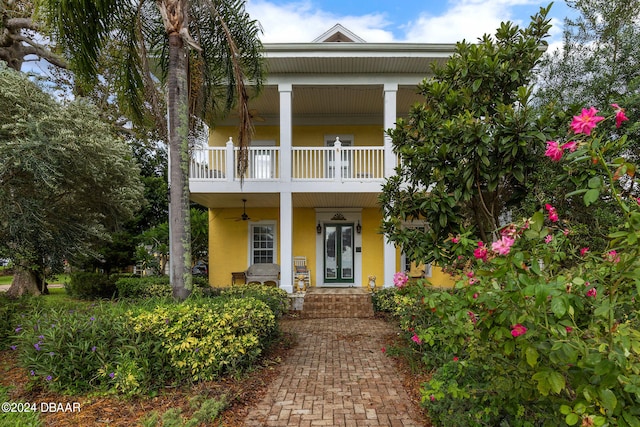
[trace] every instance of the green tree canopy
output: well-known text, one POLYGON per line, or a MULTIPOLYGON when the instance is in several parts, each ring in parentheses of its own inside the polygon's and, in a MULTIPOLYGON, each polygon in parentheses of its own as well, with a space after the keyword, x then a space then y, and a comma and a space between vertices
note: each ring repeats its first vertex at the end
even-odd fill
MULTIPOLYGON (((92 244, 106 237, 108 231, 116 229, 132 217, 139 206, 142 195, 139 171, 128 145, 115 135, 112 127, 101 121, 98 110, 80 99, 64 106, 55 102, 36 85, 19 73, 2 66, 0 70, 0 204, 0 255, 12 258, 17 267, 28 274, 34 287, 36 279, 42 279, 46 269, 59 269, 63 261, 79 255, 92 253, 92 244)), ((15 289, 16 295, 25 289, 15 289)))
POLYGON ((384 213, 383 230, 389 240, 400 245, 413 260, 447 262, 449 256, 441 246, 447 238, 469 230, 484 241, 490 240, 497 232, 503 215, 523 197, 524 184, 531 169, 531 154, 543 146, 545 121, 536 119, 530 105, 532 71, 543 53, 549 28, 548 7, 533 16, 529 26, 521 29, 510 23, 502 23, 495 36, 484 35, 476 45, 464 41, 457 44, 455 54, 442 66, 433 66, 434 78, 425 80, 418 86, 425 102, 413 106, 407 119, 398 119, 395 129, 388 131, 400 160, 395 176, 388 179, 384 186, 381 201, 384 213), (428 226, 426 231, 403 227, 403 222, 422 219, 428 226))

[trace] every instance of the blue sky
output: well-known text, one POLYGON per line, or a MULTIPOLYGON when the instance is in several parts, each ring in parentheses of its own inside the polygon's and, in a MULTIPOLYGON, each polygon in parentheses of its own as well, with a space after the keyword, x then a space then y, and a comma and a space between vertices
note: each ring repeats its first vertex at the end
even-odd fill
MULTIPOLYGON (((263 42, 310 42, 338 22, 368 42, 410 42, 433 43, 454 43, 463 39, 474 41, 485 33, 494 33, 501 21, 509 20, 527 26, 530 16, 549 3, 532 0, 461 0, 455 1, 417 0, 247 0, 247 9, 251 16, 260 22, 264 31, 263 42)), ((571 11, 561 0, 555 2, 551 11, 554 26, 550 42, 559 42, 561 38, 563 18, 571 11)))

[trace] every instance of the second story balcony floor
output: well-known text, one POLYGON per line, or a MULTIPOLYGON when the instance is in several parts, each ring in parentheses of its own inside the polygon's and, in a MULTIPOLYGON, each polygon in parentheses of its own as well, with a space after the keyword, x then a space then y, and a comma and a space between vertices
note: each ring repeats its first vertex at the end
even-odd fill
MULTIPOLYGON (((254 146, 247 148, 248 165, 244 178, 244 186, 271 188, 275 185, 290 183, 299 191, 340 191, 340 187, 347 191, 354 191, 356 188, 363 192, 380 191, 380 186, 395 166, 395 155, 383 146, 344 146, 338 137, 331 147, 310 147, 294 146, 286 150, 276 146, 254 146)), ((213 192, 238 191, 240 184, 238 165, 240 150, 230 140, 225 147, 210 147, 195 149, 192 154, 190 166, 190 183, 192 192, 213 192)))

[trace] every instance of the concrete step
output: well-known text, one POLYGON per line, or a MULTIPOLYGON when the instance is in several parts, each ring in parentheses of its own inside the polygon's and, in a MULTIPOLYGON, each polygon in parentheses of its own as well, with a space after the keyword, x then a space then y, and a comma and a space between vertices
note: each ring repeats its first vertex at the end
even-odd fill
POLYGON ((370 293, 361 288, 311 288, 305 295, 301 316, 307 318, 360 318, 373 317, 374 313, 370 293))

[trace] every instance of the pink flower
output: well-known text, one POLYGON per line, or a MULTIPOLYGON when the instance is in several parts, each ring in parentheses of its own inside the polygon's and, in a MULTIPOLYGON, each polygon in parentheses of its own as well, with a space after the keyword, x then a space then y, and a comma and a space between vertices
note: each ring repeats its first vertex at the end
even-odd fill
POLYGON ((478 279, 474 278, 470 278, 469 281, 469 285, 472 285, 478 282, 478 279))
POLYGON ((460 239, 460 238, 461 237, 457 236, 451 239, 454 244, 455 244, 459 243, 460 239))
POLYGON ((430 395, 430 401, 433 401, 431 402, 435 401, 435 396, 434 395, 430 395))
POLYGON ((563 232, 564 236, 568 236, 570 234, 570 230, 568 229, 564 229, 563 232))
POLYGON ((589 247, 584 247, 580 249, 580 254, 581 256, 585 256, 585 254, 589 251, 589 247))
POLYGON ((568 326, 565 328, 567 333, 571 333, 573 330, 573 328, 568 326))
POLYGON ((577 142, 573 141, 571 141, 562 145, 561 148, 563 150, 569 150, 570 152, 574 152, 577 148, 577 142))
POLYGON ((619 128, 624 121, 630 120, 626 117, 624 109, 622 108, 617 104, 614 103, 610 105, 616 110, 615 122, 616 120, 616 128, 619 128))
POLYGON ((382 347, 381 349, 382 353, 386 353, 386 347, 382 347))
POLYGON ((596 116, 598 110, 593 107, 588 108, 590 109, 582 109, 582 113, 578 116, 574 116, 570 126, 575 134, 583 133, 588 136, 590 135, 591 131, 595 128, 597 123, 605 118, 601 116, 596 116))
POLYGON ((453 359, 454 362, 456 362, 460 359, 456 356, 454 356, 453 359))
POLYGON ((546 203, 545 208, 548 212, 549 216, 549 220, 553 222, 557 222, 559 218, 557 214, 556 209, 551 205, 546 203))
POLYGON ((473 324, 476 324, 477 322, 477 318, 476 314, 471 311, 468 311, 467 313, 469 317, 473 324))
POLYGON ((484 245, 483 241, 479 241, 477 245, 478 246, 474 251, 474 257, 477 259, 481 259, 485 262, 487 260, 488 250, 484 245))
POLYGON ((521 324, 517 324, 512 326, 511 334, 513 337, 517 337, 522 335, 526 333, 527 332, 527 328, 521 324))
POLYGON ((544 240, 546 244, 548 244, 553 240, 553 236, 551 235, 547 235, 544 240))
POLYGON ((414 334, 411 339, 416 343, 420 345, 421 343, 422 345, 422 343, 421 339, 417 336, 418 335, 414 333, 414 334))
POLYGON ((545 156, 549 157, 552 161, 557 162, 561 160, 563 153, 563 149, 559 147, 558 143, 555 141, 547 141, 547 148, 545 152, 545 156))
POLYGON ((636 199, 637 204, 640 205, 640 197, 636 199))
POLYGON ((511 246, 514 244, 515 239, 507 236, 502 236, 501 239, 492 243, 492 250, 496 252, 501 255, 507 255, 510 251, 511 246))
POLYGON ((398 272, 394 274, 393 280, 394 284, 397 288, 401 288, 407 283, 409 279, 407 275, 403 272, 398 272))
POLYGON ((614 263, 618 263, 620 261, 620 257, 615 250, 611 250, 613 251, 609 251, 605 257, 606 260, 614 263))
POLYGON ((474 277, 474 272, 472 271, 468 271, 466 274, 466 276, 470 278, 474 277))
POLYGON ((480 296, 479 295, 478 293, 474 293, 473 296, 474 299, 476 299, 480 296))
POLYGON ((597 295, 597 290, 595 287, 590 289, 586 292, 586 296, 595 298, 597 295))

